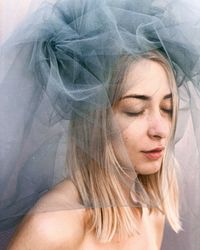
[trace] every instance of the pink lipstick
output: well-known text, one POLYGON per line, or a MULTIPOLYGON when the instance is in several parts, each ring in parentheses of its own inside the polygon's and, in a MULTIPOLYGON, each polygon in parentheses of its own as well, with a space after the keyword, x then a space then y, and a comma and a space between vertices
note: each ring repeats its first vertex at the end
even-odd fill
POLYGON ((158 147, 151 150, 147 151, 142 151, 148 159, 154 160, 158 159, 162 156, 164 147, 158 147))

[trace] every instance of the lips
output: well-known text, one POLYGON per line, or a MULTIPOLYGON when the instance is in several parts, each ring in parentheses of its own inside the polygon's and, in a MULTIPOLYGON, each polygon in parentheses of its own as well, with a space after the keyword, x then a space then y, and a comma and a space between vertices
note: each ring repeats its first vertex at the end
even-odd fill
POLYGON ((146 157, 151 160, 156 160, 162 157, 163 152, 164 148, 165 147, 159 147, 155 148, 151 150, 145 151, 141 151, 144 153, 145 157, 146 157))
POLYGON ((147 153, 156 152, 160 152, 164 150, 164 147, 156 147, 156 148, 149 150, 142 151, 142 152, 147 153))

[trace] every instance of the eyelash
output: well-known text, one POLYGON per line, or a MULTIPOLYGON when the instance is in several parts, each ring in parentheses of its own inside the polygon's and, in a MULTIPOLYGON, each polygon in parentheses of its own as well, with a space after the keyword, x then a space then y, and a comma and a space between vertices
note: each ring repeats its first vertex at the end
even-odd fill
POLYGON ((134 116, 138 116, 143 114, 145 112, 143 111, 136 113, 130 112, 126 112, 127 115, 131 117, 134 116))
POLYGON ((163 111, 171 115, 172 115, 173 111, 172 109, 162 109, 163 111))
MULTIPOLYGON (((127 115, 131 117, 134 116, 139 116, 143 114, 144 112, 144 110, 136 113, 132 112, 126 112, 127 115)), ((170 115, 171 116, 172 116, 173 110, 171 109, 162 109, 162 111, 163 111, 170 115)))

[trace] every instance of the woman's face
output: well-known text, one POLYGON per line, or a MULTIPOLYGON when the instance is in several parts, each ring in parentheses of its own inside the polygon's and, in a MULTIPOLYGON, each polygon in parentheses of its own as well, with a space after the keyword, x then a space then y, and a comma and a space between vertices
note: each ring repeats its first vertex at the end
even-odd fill
POLYGON ((124 94, 117 104, 113 107, 114 115, 114 119, 117 123, 121 132, 120 135, 125 147, 126 155, 116 137, 113 142, 113 147, 117 158, 120 164, 125 165, 133 165, 137 174, 147 175, 155 173, 160 169, 165 149, 169 138, 172 119, 172 96, 167 75, 163 67, 159 63, 145 59, 144 59, 131 67, 123 83, 126 90, 124 94))

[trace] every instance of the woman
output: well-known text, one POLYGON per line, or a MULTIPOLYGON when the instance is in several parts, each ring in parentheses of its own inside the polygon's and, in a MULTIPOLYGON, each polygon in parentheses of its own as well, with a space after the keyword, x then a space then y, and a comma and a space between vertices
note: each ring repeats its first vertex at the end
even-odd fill
POLYGON ((145 1, 140 6, 137 2, 104 1, 100 4, 93 1, 77 1, 73 2, 59 1, 54 5, 42 8, 26 23, 19 28, 19 34, 15 33, 3 51, 6 68, 3 80, 6 84, 5 89, 11 83, 14 103, 18 100, 16 107, 23 107, 22 112, 13 112, 16 124, 9 124, 8 130, 16 135, 16 145, 21 145, 16 160, 15 177, 10 178, 4 196, 10 210, 6 211, 2 220, 5 226, 15 222, 9 220, 25 214, 28 208, 49 188, 54 186, 51 178, 61 171, 56 167, 60 151, 67 151, 66 164, 67 172, 63 181, 44 195, 24 219, 10 244, 9 249, 130 249, 159 249, 161 245, 165 217, 176 233, 181 229, 179 218, 178 191, 176 175, 176 164, 173 154, 173 143, 178 107, 177 86, 185 75, 185 65, 181 63, 179 56, 189 59, 190 51, 179 42, 179 50, 184 49, 184 53, 176 54, 173 49, 177 45, 172 27, 173 15, 166 18, 168 13, 145 1), (57 132, 62 130, 54 124, 63 126, 65 139, 61 143, 57 132), (15 53, 7 57, 10 46, 15 53), (11 57, 16 54, 17 64, 11 57), (42 127, 48 126, 47 133, 42 127), (14 93, 13 88, 21 90, 14 93), (69 122, 63 124, 63 120, 69 120, 69 122), (16 127, 21 129, 14 133, 16 127), (15 94, 19 92, 20 99, 15 94))
POLYGON ((67 157, 70 169, 70 179, 60 184, 49 193, 44 196, 25 220, 8 249, 125 249, 160 249, 163 231, 165 214, 175 231, 180 230, 178 203, 178 194, 173 157, 170 151, 170 140, 173 140, 176 119, 177 101, 176 84, 171 67, 163 55, 157 52, 149 52, 148 54, 135 58, 128 55, 121 58, 116 68, 109 84, 109 93, 112 108, 92 110, 87 118, 78 116, 74 114, 70 126, 71 131, 67 157), (147 194, 151 199, 150 204, 139 204, 136 208, 136 192, 134 170, 147 194), (69 206, 69 211, 60 211, 43 213, 51 203, 58 203, 69 206), (95 207, 73 210, 74 204, 80 204, 86 207, 95 207), (168 198, 164 197, 164 192, 168 192, 168 198), (106 204, 100 207, 96 204, 106 204), (82 145, 79 143, 82 136, 82 145))

